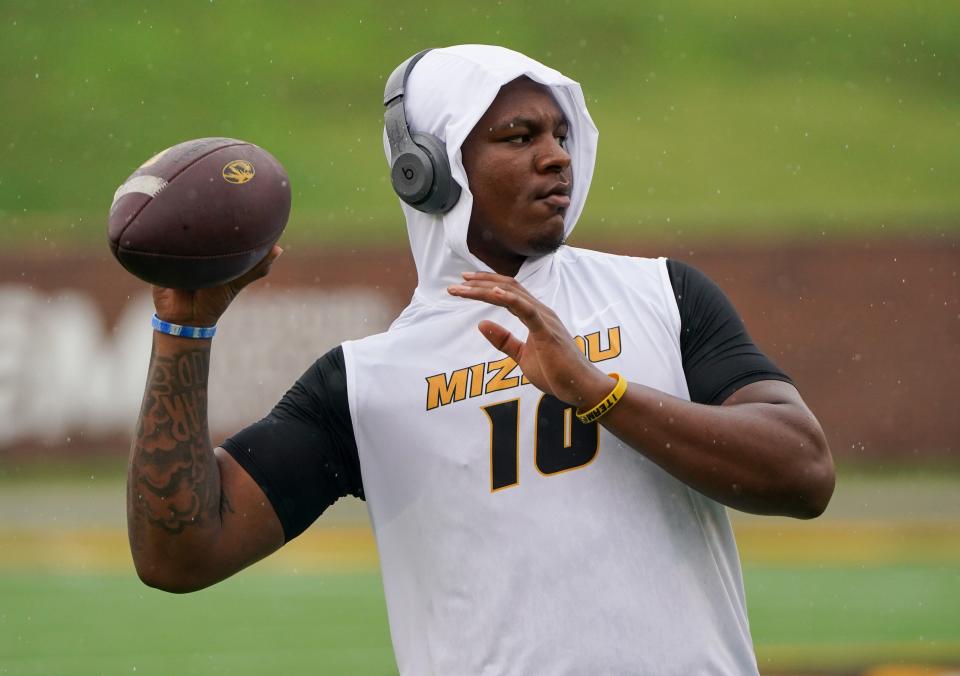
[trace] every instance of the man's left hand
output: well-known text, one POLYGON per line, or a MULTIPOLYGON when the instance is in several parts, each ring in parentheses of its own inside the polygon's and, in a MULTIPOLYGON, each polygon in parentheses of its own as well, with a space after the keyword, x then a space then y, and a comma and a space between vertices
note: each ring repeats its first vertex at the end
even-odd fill
POLYGON ((537 388, 573 406, 589 408, 606 397, 615 383, 587 360, 555 312, 534 297, 513 278, 488 272, 463 272, 464 283, 447 287, 451 295, 480 301, 505 308, 528 328, 527 342, 522 341, 501 325, 488 320, 481 321, 477 327, 493 346, 515 360, 523 373, 537 388))

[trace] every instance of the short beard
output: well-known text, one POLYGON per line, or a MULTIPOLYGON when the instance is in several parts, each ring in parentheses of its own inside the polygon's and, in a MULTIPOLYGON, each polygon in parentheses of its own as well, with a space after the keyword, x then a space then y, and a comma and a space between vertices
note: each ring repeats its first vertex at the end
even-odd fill
POLYGON ((550 254, 555 252, 567 242, 562 232, 557 235, 551 234, 546 234, 539 238, 532 240, 529 244, 532 256, 540 256, 550 254))

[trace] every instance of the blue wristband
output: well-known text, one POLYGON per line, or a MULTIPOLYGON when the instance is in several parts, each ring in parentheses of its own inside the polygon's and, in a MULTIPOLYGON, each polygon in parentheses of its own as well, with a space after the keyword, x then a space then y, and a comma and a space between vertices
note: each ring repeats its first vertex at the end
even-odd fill
POLYGON ((209 327, 200 327, 186 326, 175 324, 161 320, 155 313, 152 318, 151 325, 154 330, 165 334, 189 338, 200 339, 207 339, 212 338, 215 334, 217 329, 216 325, 209 327))

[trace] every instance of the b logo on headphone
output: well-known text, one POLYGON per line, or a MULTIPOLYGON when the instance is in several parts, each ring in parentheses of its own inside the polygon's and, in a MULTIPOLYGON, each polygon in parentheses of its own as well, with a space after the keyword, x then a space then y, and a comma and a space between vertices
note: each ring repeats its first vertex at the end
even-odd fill
POLYGON ((403 99, 408 78, 416 63, 431 50, 427 49, 417 53, 399 65, 388 78, 384 94, 385 111, 384 116, 385 127, 391 151, 391 181, 394 189, 401 200, 420 211, 433 214, 447 212, 456 204, 461 192, 460 186, 453 180, 445 145, 439 138, 430 134, 410 131, 406 118, 403 99))

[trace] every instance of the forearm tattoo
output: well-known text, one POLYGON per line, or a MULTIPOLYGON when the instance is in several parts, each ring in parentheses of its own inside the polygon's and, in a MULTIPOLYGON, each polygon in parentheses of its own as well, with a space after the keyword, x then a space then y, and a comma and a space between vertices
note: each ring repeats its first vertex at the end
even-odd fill
POLYGON ((187 349, 172 356, 159 355, 154 347, 148 379, 130 462, 128 482, 131 533, 146 522, 171 534, 179 534, 191 526, 205 526, 218 523, 224 509, 232 511, 225 495, 221 495, 219 473, 211 448, 207 420, 207 384, 209 368, 209 344, 197 349, 187 349))

